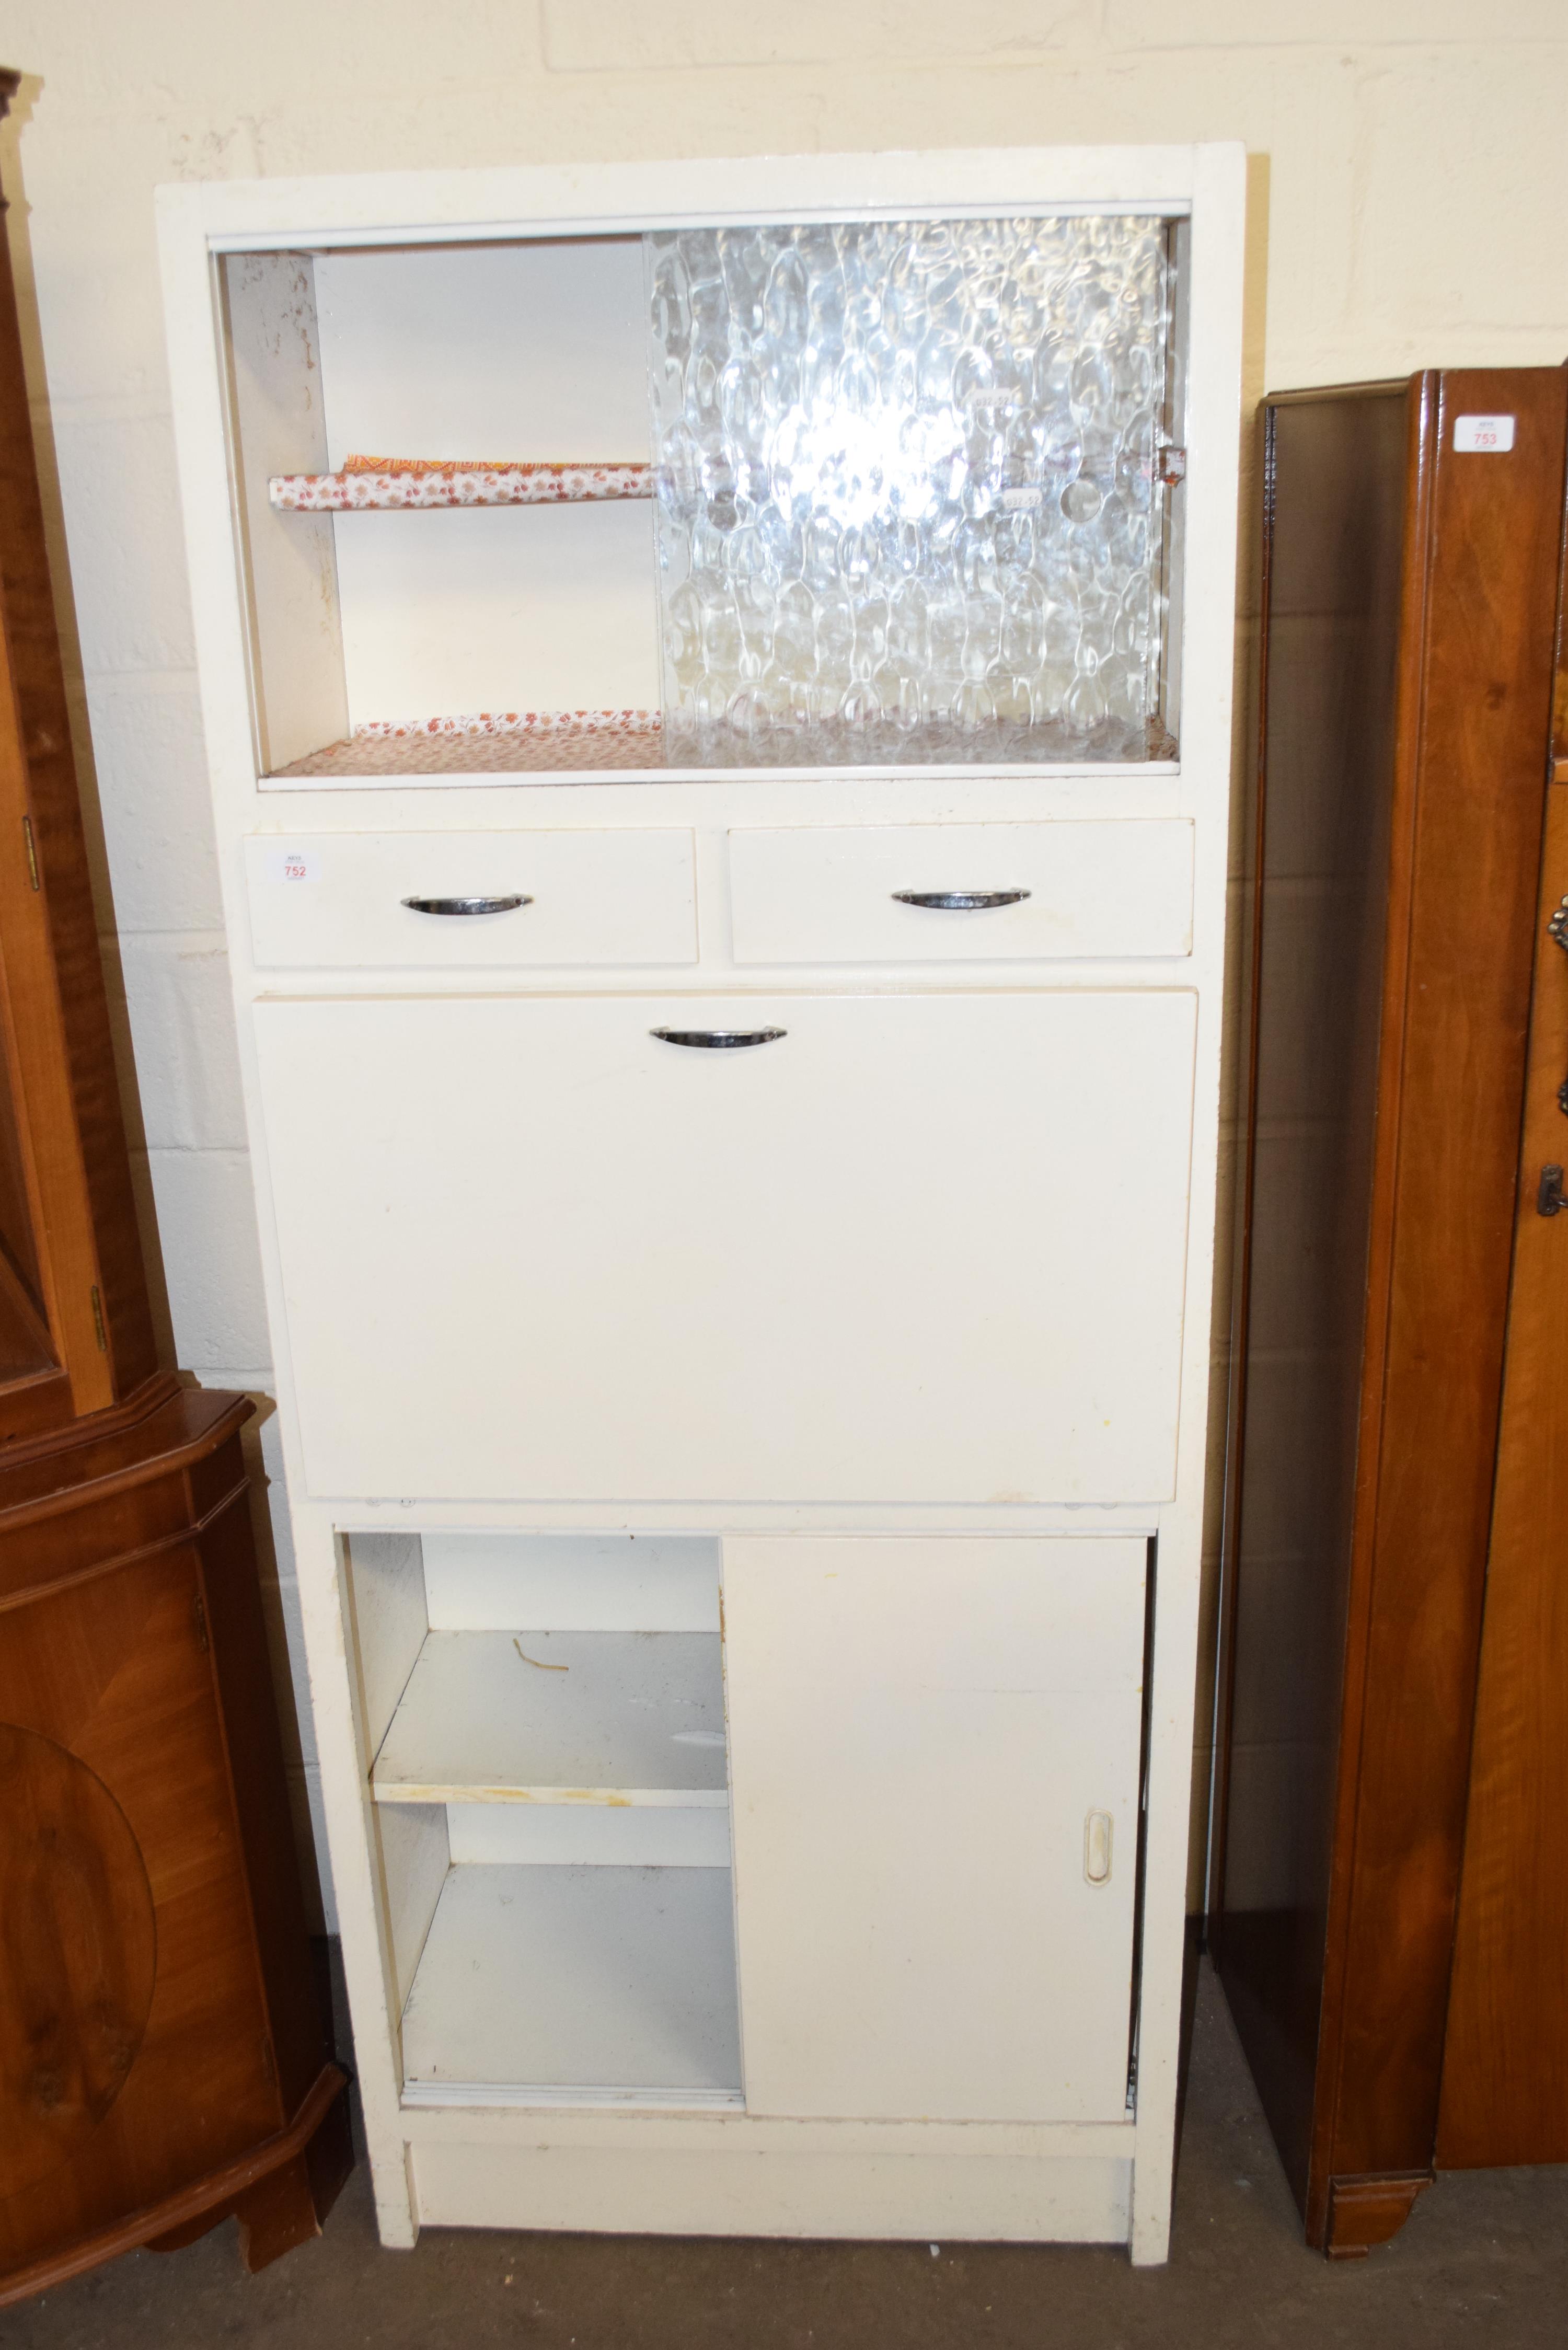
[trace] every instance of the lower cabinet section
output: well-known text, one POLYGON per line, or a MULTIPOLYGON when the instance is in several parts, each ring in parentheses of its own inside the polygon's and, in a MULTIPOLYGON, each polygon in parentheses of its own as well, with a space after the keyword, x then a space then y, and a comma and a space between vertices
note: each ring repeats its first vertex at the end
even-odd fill
POLYGON ((406 2108, 618 2106, 634 2113, 742 2108, 753 2121, 1127 2126, 1136 1923, 1147 1544, 1141 1538, 509 1535, 401 1533, 347 1536, 344 1574, 355 1636, 366 1768, 379 1839, 406 2108))

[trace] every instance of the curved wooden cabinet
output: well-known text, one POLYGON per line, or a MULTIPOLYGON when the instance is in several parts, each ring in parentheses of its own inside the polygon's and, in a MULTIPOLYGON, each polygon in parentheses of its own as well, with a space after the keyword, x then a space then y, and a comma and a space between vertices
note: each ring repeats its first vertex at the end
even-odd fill
MULTIPOLYGON (((310 1965, 238 1433, 253 1409, 243 1396, 186 1392, 159 1365, 138 1237, 70 746, 6 246, 0 236, 0 2304, 25 2296, 136 2244, 173 2246, 235 2212, 252 2268, 313 2233, 351 2163, 344 2092, 310 1965)), ((0 74, 0 111, 17 78, 0 74)))
POLYGON ((311 2233, 350 2164, 339 2070, 331 2063, 310 1971, 256 1583, 239 1430, 252 1409, 243 1397, 180 1393, 127 1428, 103 1432, 88 1419, 65 1439, 0 1465, 0 2303, 43 2287, 129 2245, 195 2232, 236 2211, 253 2268, 311 2233))

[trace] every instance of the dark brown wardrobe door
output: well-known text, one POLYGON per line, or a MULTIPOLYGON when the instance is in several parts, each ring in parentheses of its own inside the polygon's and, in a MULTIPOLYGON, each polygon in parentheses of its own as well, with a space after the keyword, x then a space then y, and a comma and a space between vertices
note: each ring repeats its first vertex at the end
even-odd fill
POLYGON ((1550 788, 1504 1383, 1465 1846, 1438 2136, 1441 2168, 1568 2162, 1568 1213, 1540 1213, 1544 1170, 1568 1163, 1568 1122, 1557 1097, 1568 1071, 1568 960, 1546 930, 1568 890, 1568 774, 1550 788))
POLYGON ((276 2131, 278 2106, 193 1544, 185 1544, 13 1603, 0 1610, 0 1804, 11 1829, 0 1847, 0 2271, 78 2241, 131 2210, 152 2204, 276 2131))

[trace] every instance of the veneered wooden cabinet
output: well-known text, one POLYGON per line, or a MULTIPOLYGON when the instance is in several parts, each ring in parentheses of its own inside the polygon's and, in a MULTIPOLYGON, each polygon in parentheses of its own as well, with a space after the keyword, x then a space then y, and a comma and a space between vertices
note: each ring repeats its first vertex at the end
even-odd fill
POLYGON ((18 2297, 132 2245, 183 2241, 237 2211, 248 2266, 256 2267, 316 2230, 348 2164, 342 2078, 325 2043, 318 1987, 309 1964, 254 1559, 249 1483, 237 1433, 251 1410, 244 1398, 179 1392, 124 1426, 0 1459, 0 2301, 18 2297))
POLYGON ((191 1392, 158 1367, 135 1219, 71 754, 8 260, 0 244, 0 2304, 25 2296, 136 2244, 173 2246, 235 2212, 252 2267, 315 2232, 350 2162, 344 2095, 306 1939, 238 1432, 254 1409, 244 1396, 191 1392))
POLYGON ((1220 1970, 1313 2242, 1352 2254, 1393 2233, 1437 2166, 1568 2159, 1562 1888, 1568 1877, 1568 1620, 1561 1603, 1561 1509, 1568 1423, 1552 1366, 1568 1240, 1552 1190, 1568 1137, 1559 1089, 1568 1066, 1568 963, 1548 926, 1567 889, 1559 644, 1568 377, 1542 369, 1433 371, 1405 382, 1285 395, 1267 403, 1262 755, 1256 826, 1251 1086, 1227 1551, 1223 1754, 1211 1909, 1220 1970))

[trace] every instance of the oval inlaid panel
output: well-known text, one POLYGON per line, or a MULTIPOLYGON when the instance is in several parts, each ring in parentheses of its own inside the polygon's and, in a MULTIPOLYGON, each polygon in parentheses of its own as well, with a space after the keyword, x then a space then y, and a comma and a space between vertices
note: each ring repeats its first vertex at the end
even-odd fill
POLYGON ((83 2136, 99 2126, 124 2085, 145 2033, 156 1974, 156 1925, 151 1890, 135 1836, 119 1804, 94 1772, 52 1740, 13 1725, 0 1726, 0 2102, 7 2120, 0 2155, 0 2195, 15 2192, 69 2157, 83 2136))

